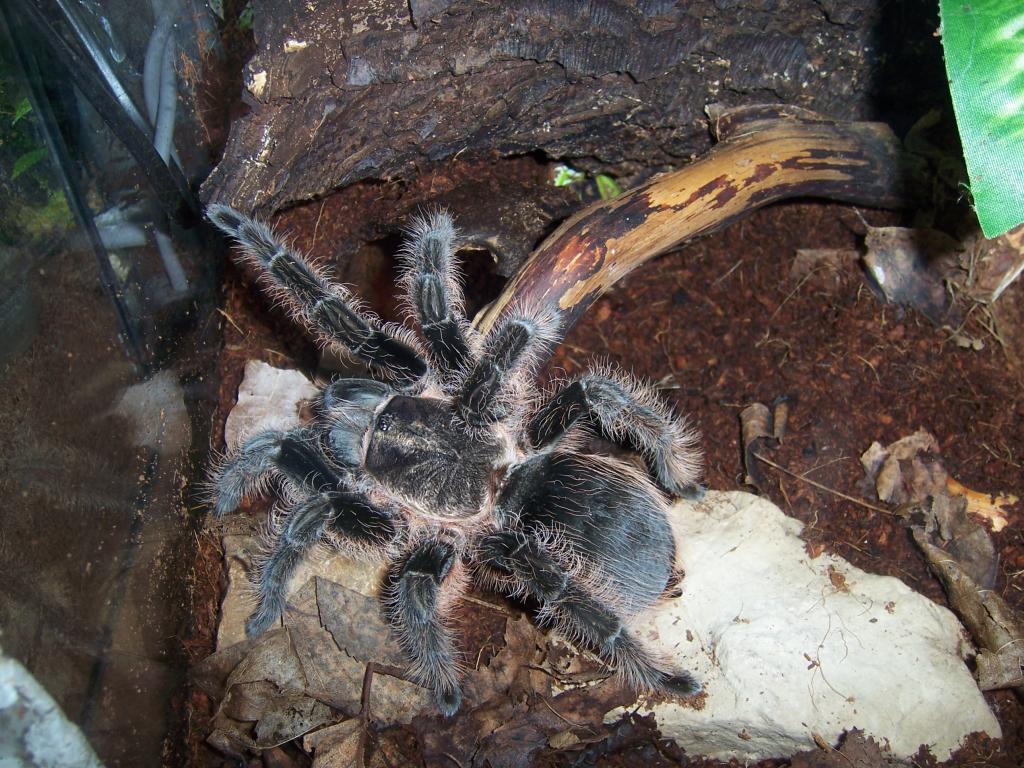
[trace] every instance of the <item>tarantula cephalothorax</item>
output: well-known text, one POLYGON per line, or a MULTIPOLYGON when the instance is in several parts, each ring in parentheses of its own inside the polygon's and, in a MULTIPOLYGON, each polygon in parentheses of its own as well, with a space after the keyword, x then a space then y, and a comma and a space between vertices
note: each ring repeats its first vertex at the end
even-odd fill
POLYGON ((631 620, 658 600, 676 580, 675 547, 665 493, 694 497, 700 464, 695 434, 660 404, 650 389, 612 370, 586 373, 536 405, 531 378, 557 339, 558 316, 525 308, 509 313, 483 338, 465 319, 455 263, 456 233, 449 217, 441 212, 415 221, 405 250, 402 287, 426 346, 402 325, 381 323, 346 290, 285 244, 268 227, 223 205, 212 205, 208 217, 239 244, 267 287, 326 344, 341 347, 382 379, 342 378, 325 387, 315 421, 292 431, 258 433, 240 446, 213 475, 216 515, 229 513, 270 478, 278 479, 287 509, 271 526, 269 550, 255 577, 259 604, 246 625, 249 634, 260 634, 281 617, 287 581, 304 554, 319 541, 387 559, 390 568, 382 592, 383 609, 417 681, 430 689, 445 716, 457 712, 461 702, 458 657, 448 617, 472 577, 493 589, 537 599, 540 618, 598 652, 629 686, 685 696, 700 690, 692 676, 657 661, 628 629, 631 620), (609 439, 640 451, 651 475, 620 459, 581 451, 577 436, 588 422, 609 439))

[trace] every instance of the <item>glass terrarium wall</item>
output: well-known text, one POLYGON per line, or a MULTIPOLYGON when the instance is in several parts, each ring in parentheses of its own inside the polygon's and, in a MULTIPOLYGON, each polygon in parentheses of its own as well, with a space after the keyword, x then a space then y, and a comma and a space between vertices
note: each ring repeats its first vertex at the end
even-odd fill
MULTIPOLYGON (((170 722, 170 703, 183 678, 182 639, 187 627, 186 586, 194 533, 190 480, 198 473, 208 441, 202 429, 217 386, 208 374, 219 326, 212 316, 215 259, 205 245, 189 181, 202 177, 210 162, 207 139, 195 113, 194 76, 207 61, 216 61, 216 19, 205 4, 181 0, 97 3, 90 0, 3 0, 0 4, 0 446, 0 649, 26 667, 84 732, 105 765, 159 765, 170 722)), ((33 758, 23 737, 0 710, 0 757, 33 758)))

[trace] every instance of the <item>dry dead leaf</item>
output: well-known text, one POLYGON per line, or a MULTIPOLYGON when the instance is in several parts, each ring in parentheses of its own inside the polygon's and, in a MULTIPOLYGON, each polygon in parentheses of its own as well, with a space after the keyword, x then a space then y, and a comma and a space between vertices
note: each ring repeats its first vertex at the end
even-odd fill
POLYGON ((955 307, 950 300, 945 281, 956 273, 963 245, 939 231, 893 227, 869 227, 865 238, 866 252, 864 262, 875 285, 889 302, 915 308, 937 324, 948 323, 954 326, 958 325, 955 307))
POLYGON ((548 745, 555 750, 563 750, 583 744, 575 733, 570 730, 560 732, 549 738, 548 745))
POLYGON ((888 456, 888 451, 879 442, 875 441, 869 447, 860 457, 860 461, 869 479, 875 479, 888 456))
POLYGON ((755 458, 756 454, 773 439, 773 431, 771 427, 771 414, 767 406, 761 403, 754 403, 742 409, 740 416, 746 473, 744 483, 756 487, 764 486, 765 479, 755 458))
POLYGON ((214 719, 215 734, 210 743, 221 744, 233 751, 236 744, 252 750, 266 749, 291 740, 333 719, 330 707, 305 694, 306 680, 288 630, 282 629, 268 633, 257 639, 227 678, 224 697, 214 719))
POLYGON ((784 439, 788 426, 790 412, 796 402, 795 396, 783 395, 776 398, 772 404, 772 436, 776 444, 781 445, 784 439))
POLYGON ((547 639, 524 614, 517 614, 505 620, 504 646, 486 665, 469 671, 463 680, 465 701, 471 706, 499 698, 518 698, 535 685, 540 686, 541 690, 549 690, 550 677, 538 669, 543 662, 547 639), (525 679, 514 685, 521 673, 525 674, 525 679), (531 671, 539 673, 539 677, 534 676, 531 671), (532 665, 538 668, 531 670, 532 665))
POLYGON ((260 757, 263 764, 263 768, 299 768, 298 764, 292 756, 279 746, 262 751, 260 757))
POLYGON ((483 740, 480 746, 479 753, 492 768, 531 768, 534 755, 547 745, 547 735, 520 712, 520 716, 500 725, 483 740))
MULTIPOLYGON (((267 748, 289 741, 336 719, 335 709, 353 715, 360 712, 363 680, 368 662, 347 653, 320 621, 327 605, 334 632, 362 657, 377 654, 387 662, 393 645, 373 600, 321 578, 311 579, 291 597, 283 617, 285 627, 221 651, 204 664, 197 677, 213 695, 223 692, 210 742, 228 754, 267 748), (341 612, 347 612, 351 627, 341 620, 341 612)), ((369 695, 375 724, 409 723, 418 712, 433 710, 428 691, 414 684, 381 671, 375 678, 369 695)), ((318 765, 348 765, 348 746, 334 746, 318 765)))
MULTIPOLYGON (((368 619, 368 627, 347 629, 336 614, 331 621, 337 636, 321 624, 323 612, 332 600, 340 596, 353 595, 352 605, 357 605, 363 599, 376 603, 372 599, 320 578, 310 581, 292 597, 286 610, 284 620, 292 635, 297 656, 306 674, 308 694, 351 716, 360 712, 362 685, 367 663, 387 664, 394 658, 393 643, 382 620, 373 625, 364 613, 353 615, 352 624, 368 619), (344 650, 335 639, 339 636, 369 659, 357 658, 344 650), (372 658, 375 643, 381 658, 372 658)), ((432 707, 429 693, 423 688, 411 682, 381 672, 374 677, 371 702, 375 722, 382 725, 408 722, 421 711, 430 711, 432 707)))
POLYGON ((875 441, 862 455, 860 459, 869 481, 873 481, 879 499, 896 504, 921 503, 928 497, 937 497, 947 493, 962 496, 967 499, 967 511, 986 520, 994 532, 1000 532, 1008 523, 1005 508, 1015 504, 1020 500, 1014 495, 992 495, 971 490, 949 476, 938 457, 939 446, 935 436, 921 430, 897 441, 885 448, 875 441))
POLYGON ((507 700, 491 702, 467 710, 465 701, 458 717, 441 725, 436 714, 426 714, 414 719, 413 724, 422 751, 425 764, 429 765, 447 758, 464 767, 483 765, 475 760, 480 750, 480 744, 504 723, 511 721, 513 717, 513 704, 507 700))
POLYGON ((316 592, 316 582, 312 579, 291 597, 284 615, 284 622, 292 634, 294 647, 301 666, 306 672, 308 693, 312 696, 351 716, 359 711, 362 679, 365 665, 339 649, 330 633, 321 625, 316 592))
POLYGON ((1015 228, 1004 234, 992 239, 978 238, 971 248, 963 264, 968 271, 967 289, 972 298, 984 302, 994 302, 1002 293, 1024 270, 1024 225, 1015 228))
POLYGON ((334 715, 330 708, 319 701, 307 696, 295 694, 282 696, 271 700, 255 726, 255 748, 261 749, 282 744, 292 740, 317 727, 334 719, 334 715))
POLYGON ((602 738, 608 733, 603 723, 604 714, 635 699, 635 694, 612 683, 571 690, 556 696, 551 691, 555 674, 548 664, 551 654, 548 637, 534 626, 524 614, 506 619, 505 645, 488 663, 468 673, 465 679, 465 698, 460 716, 438 728, 437 715, 424 715, 412 721, 427 763, 455 760, 464 767, 489 765, 493 768, 524 768, 532 764, 533 757, 554 738, 563 744, 583 745, 602 738))
POLYGON ((929 537, 929 543, 941 548, 956 560, 961 568, 979 586, 986 589, 993 588, 998 574, 998 555, 989 533, 980 525, 967 516, 965 498, 943 492, 934 497, 930 506, 923 516, 923 530, 929 537))
POLYGON ((258 638, 250 638, 217 651, 203 660, 190 670, 190 680, 213 699, 218 700, 223 698, 228 677, 241 661, 249 654, 256 643, 274 632, 283 632, 279 629, 258 638))
POLYGON ((797 753, 791 759, 791 768, 886 768, 903 764, 894 758, 873 739, 865 736, 862 731, 856 729, 845 734, 838 748, 832 747, 820 736, 815 734, 814 739, 821 749, 797 753))
POLYGON ((240 765, 245 765, 247 762, 247 751, 250 749, 247 744, 232 738, 230 734, 224 731, 214 728, 206 739, 207 744, 222 754, 234 760, 240 765))
POLYGON ((402 667, 407 663, 398 646, 391 636, 389 628, 382 616, 378 600, 318 576, 316 580, 316 593, 320 619, 324 628, 332 635, 339 648, 360 661, 402 667))
POLYGON ((787 429, 790 411, 797 398, 787 395, 782 395, 773 401, 771 409, 760 403, 754 403, 744 408, 740 414, 744 452, 744 464, 747 472, 744 482, 755 487, 763 487, 764 479, 756 456, 765 448, 773 448, 781 444, 787 429))
POLYGON ((364 763, 361 747, 362 724, 358 718, 353 718, 306 735, 303 740, 303 750, 313 754, 313 768, 360 768, 364 763))
POLYGON ((938 457, 940 448, 937 440, 928 432, 920 430, 895 442, 885 448, 874 442, 860 458, 869 480, 873 480, 879 500, 894 504, 903 504, 909 502, 921 502, 944 491, 948 476, 938 457))
POLYGON ((285 693, 298 693, 304 691, 306 679, 293 647, 288 629, 278 629, 267 633, 257 638, 250 651, 238 664, 228 677, 226 684, 226 688, 245 683, 270 682, 285 693))
POLYGON ((581 652, 559 637, 549 637, 545 667, 553 672, 560 687, 567 689, 599 682, 608 679, 611 673, 607 666, 591 654, 581 652))
POLYGON ((271 705, 279 690, 273 683, 266 681, 240 683, 232 686, 221 703, 221 712, 229 718, 239 721, 254 722, 258 721, 271 705))

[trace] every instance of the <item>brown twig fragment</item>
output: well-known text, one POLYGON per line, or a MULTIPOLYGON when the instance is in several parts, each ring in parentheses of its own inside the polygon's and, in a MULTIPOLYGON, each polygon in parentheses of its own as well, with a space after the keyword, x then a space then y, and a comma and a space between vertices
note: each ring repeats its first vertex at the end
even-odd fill
POLYGON ((357 756, 357 767, 362 768, 365 758, 370 716, 370 698, 374 669, 374 663, 366 663, 361 692, 359 717, 360 725, 360 731, 357 756))
POLYGON ((889 516, 896 516, 895 512, 873 505, 855 497, 846 494, 817 482, 801 474, 791 471, 772 461, 760 454, 754 453, 753 457, 760 461, 796 479, 806 483, 818 489, 826 492, 869 510, 889 516))

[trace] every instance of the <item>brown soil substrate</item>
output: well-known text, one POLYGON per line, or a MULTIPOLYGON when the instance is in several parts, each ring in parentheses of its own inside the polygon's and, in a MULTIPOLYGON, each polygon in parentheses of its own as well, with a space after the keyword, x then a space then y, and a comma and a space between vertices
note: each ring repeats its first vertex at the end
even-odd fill
MULTIPOLYGON (((602 358, 658 383, 678 410, 691 415, 704 436, 707 486, 724 490, 744 488, 738 413, 744 406, 786 395, 794 399, 785 441, 769 457, 789 473, 766 467, 763 494, 803 523, 809 552, 833 552, 869 572, 895 576, 942 605, 946 599, 901 522, 804 482, 800 477, 870 503, 858 457, 874 440, 886 444, 922 428, 937 436, 948 472, 970 489, 1024 495, 1021 467, 1024 438, 1024 405, 1020 382, 1010 375, 999 342, 988 336, 981 352, 958 348, 948 334, 915 313, 879 302, 854 264, 830 282, 789 275, 796 249, 856 249, 864 232, 864 219, 874 225, 897 224, 896 215, 817 203, 783 204, 757 213, 723 232, 648 263, 620 283, 587 313, 554 355, 549 371, 571 375, 602 358)), ((251 283, 232 269, 226 289, 220 418, 233 404, 245 359, 255 358, 312 369, 316 364, 316 348, 250 289, 251 283)), ((398 223, 414 200, 445 201, 416 190, 359 184, 320 203, 290 212, 279 223, 299 246, 330 254, 334 231, 366 230, 368 209, 378 221, 398 223)), ((632 721, 589 750, 587 765, 620 766, 719 765, 687 760, 646 721, 632 721)), ((1001 743, 979 739, 955 757, 950 764, 1012 766, 1024 751, 1024 706, 1009 692, 987 695, 1005 731, 1001 743)), ((198 624, 190 650, 197 659, 211 649, 220 590, 218 546, 211 542, 200 548, 195 584, 198 624)), ((1001 571, 996 589, 1014 608, 1024 608, 1024 546, 1020 505, 1010 511, 1008 528, 994 535, 1001 571)), ((395 271, 386 248, 370 248, 340 274, 385 315, 395 316, 388 295, 395 271)), ((196 694, 190 706, 192 765, 228 764, 202 744, 204 721, 211 705, 196 694)), ((500 283, 492 278, 475 282, 483 272, 471 266, 470 305, 492 298, 500 283)), ((387 743, 416 765, 415 737, 396 732, 387 743)), ((542 765, 570 765, 580 755, 549 755, 542 765)), ((421 184, 450 186, 451 179, 437 173, 421 184)), ((1019 282, 1003 300, 1021 302, 1019 282)))

